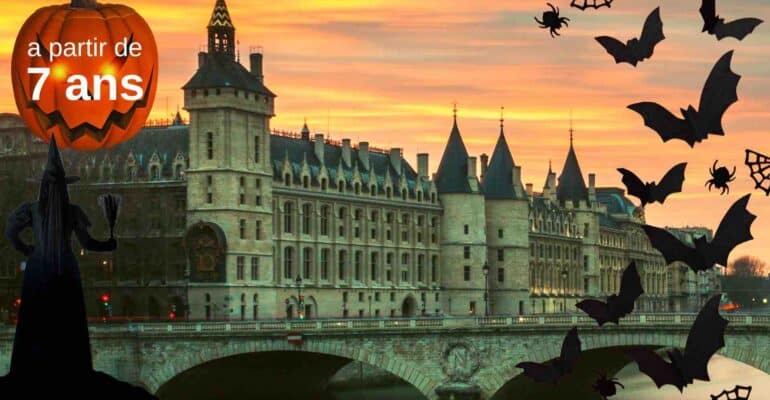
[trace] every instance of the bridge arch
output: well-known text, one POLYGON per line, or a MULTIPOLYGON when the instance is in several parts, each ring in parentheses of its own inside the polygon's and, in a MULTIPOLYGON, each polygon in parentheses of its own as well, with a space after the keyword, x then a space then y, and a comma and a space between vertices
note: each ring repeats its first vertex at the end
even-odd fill
POLYGON ((233 356, 272 352, 303 352, 334 356, 375 366, 392 374, 410 384, 430 399, 435 397, 434 389, 441 383, 436 382, 425 375, 418 369, 401 359, 378 353, 369 352, 359 346, 336 343, 307 341, 300 346, 290 345, 284 337, 268 341, 261 340, 252 342, 242 341, 232 341, 224 345, 208 345, 201 346, 200 351, 190 352, 175 352, 176 356, 168 357, 169 352, 158 348, 155 344, 150 351, 161 355, 160 359, 153 360, 142 366, 140 381, 151 393, 157 393, 160 388, 177 376, 199 365, 233 356))
MULTIPOLYGON (((495 393, 507 383, 521 374, 522 370, 514 366, 520 362, 529 361, 541 363, 559 357, 564 333, 543 332, 538 334, 538 339, 517 343, 508 360, 493 367, 483 369, 476 375, 476 382, 485 394, 489 396, 495 393)), ((606 349, 634 346, 645 346, 660 348, 685 347, 688 332, 665 329, 649 330, 611 330, 592 327, 579 329, 583 352, 606 349)), ((770 361, 762 351, 770 346, 770 338, 759 335, 743 334, 739 332, 731 332, 725 337, 726 345, 718 354, 748 365, 770 374, 770 361)))

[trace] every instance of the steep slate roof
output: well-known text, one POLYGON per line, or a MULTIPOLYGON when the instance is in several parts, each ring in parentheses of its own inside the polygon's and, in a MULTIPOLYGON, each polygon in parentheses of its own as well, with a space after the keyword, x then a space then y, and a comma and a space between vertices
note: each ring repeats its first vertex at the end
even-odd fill
MULTIPOLYGON (((385 192, 385 174, 390 174, 393 187, 393 196, 400 196, 402 189, 399 185, 401 178, 398 172, 392 167, 389 154, 369 150, 369 165, 364 165, 360 160, 359 150, 351 147, 351 167, 342 162, 342 146, 324 142, 323 164, 327 170, 329 178, 328 184, 330 188, 337 188, 338 176, 343 176, 348 187, 352 185, 354 167, 357 167, 362 183, 361 191, 368 194, 371 183, 377 183, 378 191, 385 192)), ((294 183, 301 183, 301 174, 303 162, 307 162, 311 175, 311 182, 315 187, 320 184, 319 176, 322 164, 315 154, 315 142, 299 138, 277 135, 272 135, 270 143, 271 161, 275 179, 281 179, 284 163, 287 158, 291 166, 294 183)), ((407 161, 401 158, 401 169, 405 175, 409 197, 416 194, 415 186, 418 176, 415 170, 409 165, 407 161)), ((430 193, 430 182, 422 182, 422 193, 430 193)))
POLYGON ((515 189, 515 185, 522 187, 521 182, 513 182, 513 168, 515 164, 506 140, 502 126, 499 137, 483 179, 483 184, 484 194, 487 199, 503 200, 510 199, 517 199, 515 189))
MULTIPOLYGON (((136 163, 138 177, 144 177, 148 175, 147 167, 153 154, 157 152, 161 166, 161 175, 165 177, 173 176, 173 167, 176 156, 181 152, 187 159, 189 150, 189 127, 184 125, 173 125, 168 127, 148 127, 143 129, 131 140, 119 144, 109 149, 102 149, 94 151, 74 151, 70 149, 62 149, 62 156, 66 163, 74 167, 80 167, 87 165, 98 168, 102 163, 106 156, 110 163, 114 163, 116 170, 121 171, 129 154, 133 154, 136 163)), ((80 173, 73 170, 72 174, 80 173)))
POLYGON ((457 125, 457 121, 455 117, 452 129, 435 177, 435 181, 438 193, 472 193, 472 190, 468 182, 467 173, 469 155, 463 141, 457 125))
POLYGON ((572 140, 570 140, 570 148, 561 174, 558 179, 557 194, 557 199, 561 202, 571 201, 575 202, 588 200, 588 190, 583 177, 573 145, 572 140))
POLYGON ((230 88, 230 87, 263 94, 276 97, 263 83, 259 78, 250 72, 238 62, 231 59, 225 54, 213 54, 209 53, 204 56, 205 60, 193 76, 183 87, 184 90, 193 89, 230 88))
POLYGON ((597 188, 597 201, 605 205, 606 205, 608 213, 613 214, 624 214, 628 216, 633 216, 636 207, 629 199, 625 197, 623 189, 619 188, 605 187, 607 188, 597 188))

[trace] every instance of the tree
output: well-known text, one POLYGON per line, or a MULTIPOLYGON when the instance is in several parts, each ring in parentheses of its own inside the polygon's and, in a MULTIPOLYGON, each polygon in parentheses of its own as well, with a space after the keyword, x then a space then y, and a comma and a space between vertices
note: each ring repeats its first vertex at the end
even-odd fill
POLYGON ((739 257, 729 264, 728 271, 728 275, 740 277, 761 277, 765 275, 764 271, 766 271, 767 263, 756 257, 747 255, 739 257))
POLYGON ((750 256, 743 256, 731 262, 728 268, 728 275, 723 277, 722 281, 724 290, 727 294, 731 301, 739 304, 745 308, 751 308, 755 305, 760 304, 761 299, 767 296, 766 290, 765 275, 767 264, 762 260, 756 257, 750 256))

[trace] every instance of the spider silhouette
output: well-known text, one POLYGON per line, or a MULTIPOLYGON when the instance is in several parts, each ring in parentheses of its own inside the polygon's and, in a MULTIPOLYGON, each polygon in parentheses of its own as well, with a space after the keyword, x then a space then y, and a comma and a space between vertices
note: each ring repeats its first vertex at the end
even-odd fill
POLYGON ((624 387, 617 379, 613 378, 608 379, 605 372, 603 373, 592 387, 601 395, 603 400, 607 400, 607 396, 613 396, 617 393, 616 386, 624 387))
POLYGON ((557 30, 561 29, 562 25, 567 26, 570 19, 566 17, 560 17, 558 7, 554 7, 551 3, 546 3, 551 9, 551 11, 544 11, 542 17, 542 21, 537 19, 537 17, 534 17, 535 21, 540 24, 540 28, 545 29, 550 28, 550 34, 553 39, 555 36, 560 36, 557 30))
POLYGON ((717 168, 718 159, 717 159, 709 171, 711 175, 712 179, 708 180, 705 185, 711 191, 712 187, 716 187, 717 189, 721 189, 720 195, 729 194, 729 188, 728 183, 734 181, 735 179, 736 168, 734 166, 732 173, 724 166, 717 168))

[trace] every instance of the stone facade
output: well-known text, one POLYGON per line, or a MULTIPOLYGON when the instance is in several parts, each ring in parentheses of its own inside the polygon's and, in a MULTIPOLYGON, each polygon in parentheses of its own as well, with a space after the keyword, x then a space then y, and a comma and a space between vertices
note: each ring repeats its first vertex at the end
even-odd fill
MULTIPOLYGON (((185 108, 190 114, 189 125, 178 116, 171 124, 147 127, 129 142, 91 153, 64 151, 65 167, 84 179, 71 187, 73 200, 85 208, 98 235, 108 231, 95 200, 98 193, 116 192, 125 198, 117 233, 120 248, 112 255, 81 253, 81 267, 89 315, 133 318, 250 319, 285 317, 397 317, 424 314, 526 314, 571 311, 580 299, 605 296, 618 290, 622 269, 636 260, 646 292, 637 305, 644 311, 697 310, 694 298, 716 289, 711 284, 691 284, 682 266, 668 267, 640 230, 645 215, 616 188, 597 188, 592 173, 586 186, 572 141, 560 176, 550 170, 541 192, 521 183, 521 166, 515 164, 501 122, 499 138, 491 156, 470 157, 465 148, 456 117, 437 173, 429 177, 428 154, 419 154, 416 172, 404 159, 402 149, 376 149, 367 142, 333 141, 305 126, 299 135, 271 130, 276 97, 265 85, 262 54, 250 54, 250 69, 243 67, 230 49, 235 33, 226 5, 218 4, 210 28, 210 50, 199 54, 199 68, 184 88, 185 108), (98 299, 105 293, 112 297, 112 309, 107 311, 98 299)), ((44 162, 45 145, 28 134, 17 116, 0 116, 0 176, 36 178, 44 162)), ((20 255, 3 251, 0 268, 0 316, 9 320, 19 282, 20 255)), ((684 229, 679 231, 684 239, 710 232, 684 229)), ((35 188, 26 186, 26 198, 34 196, 35 188)))

